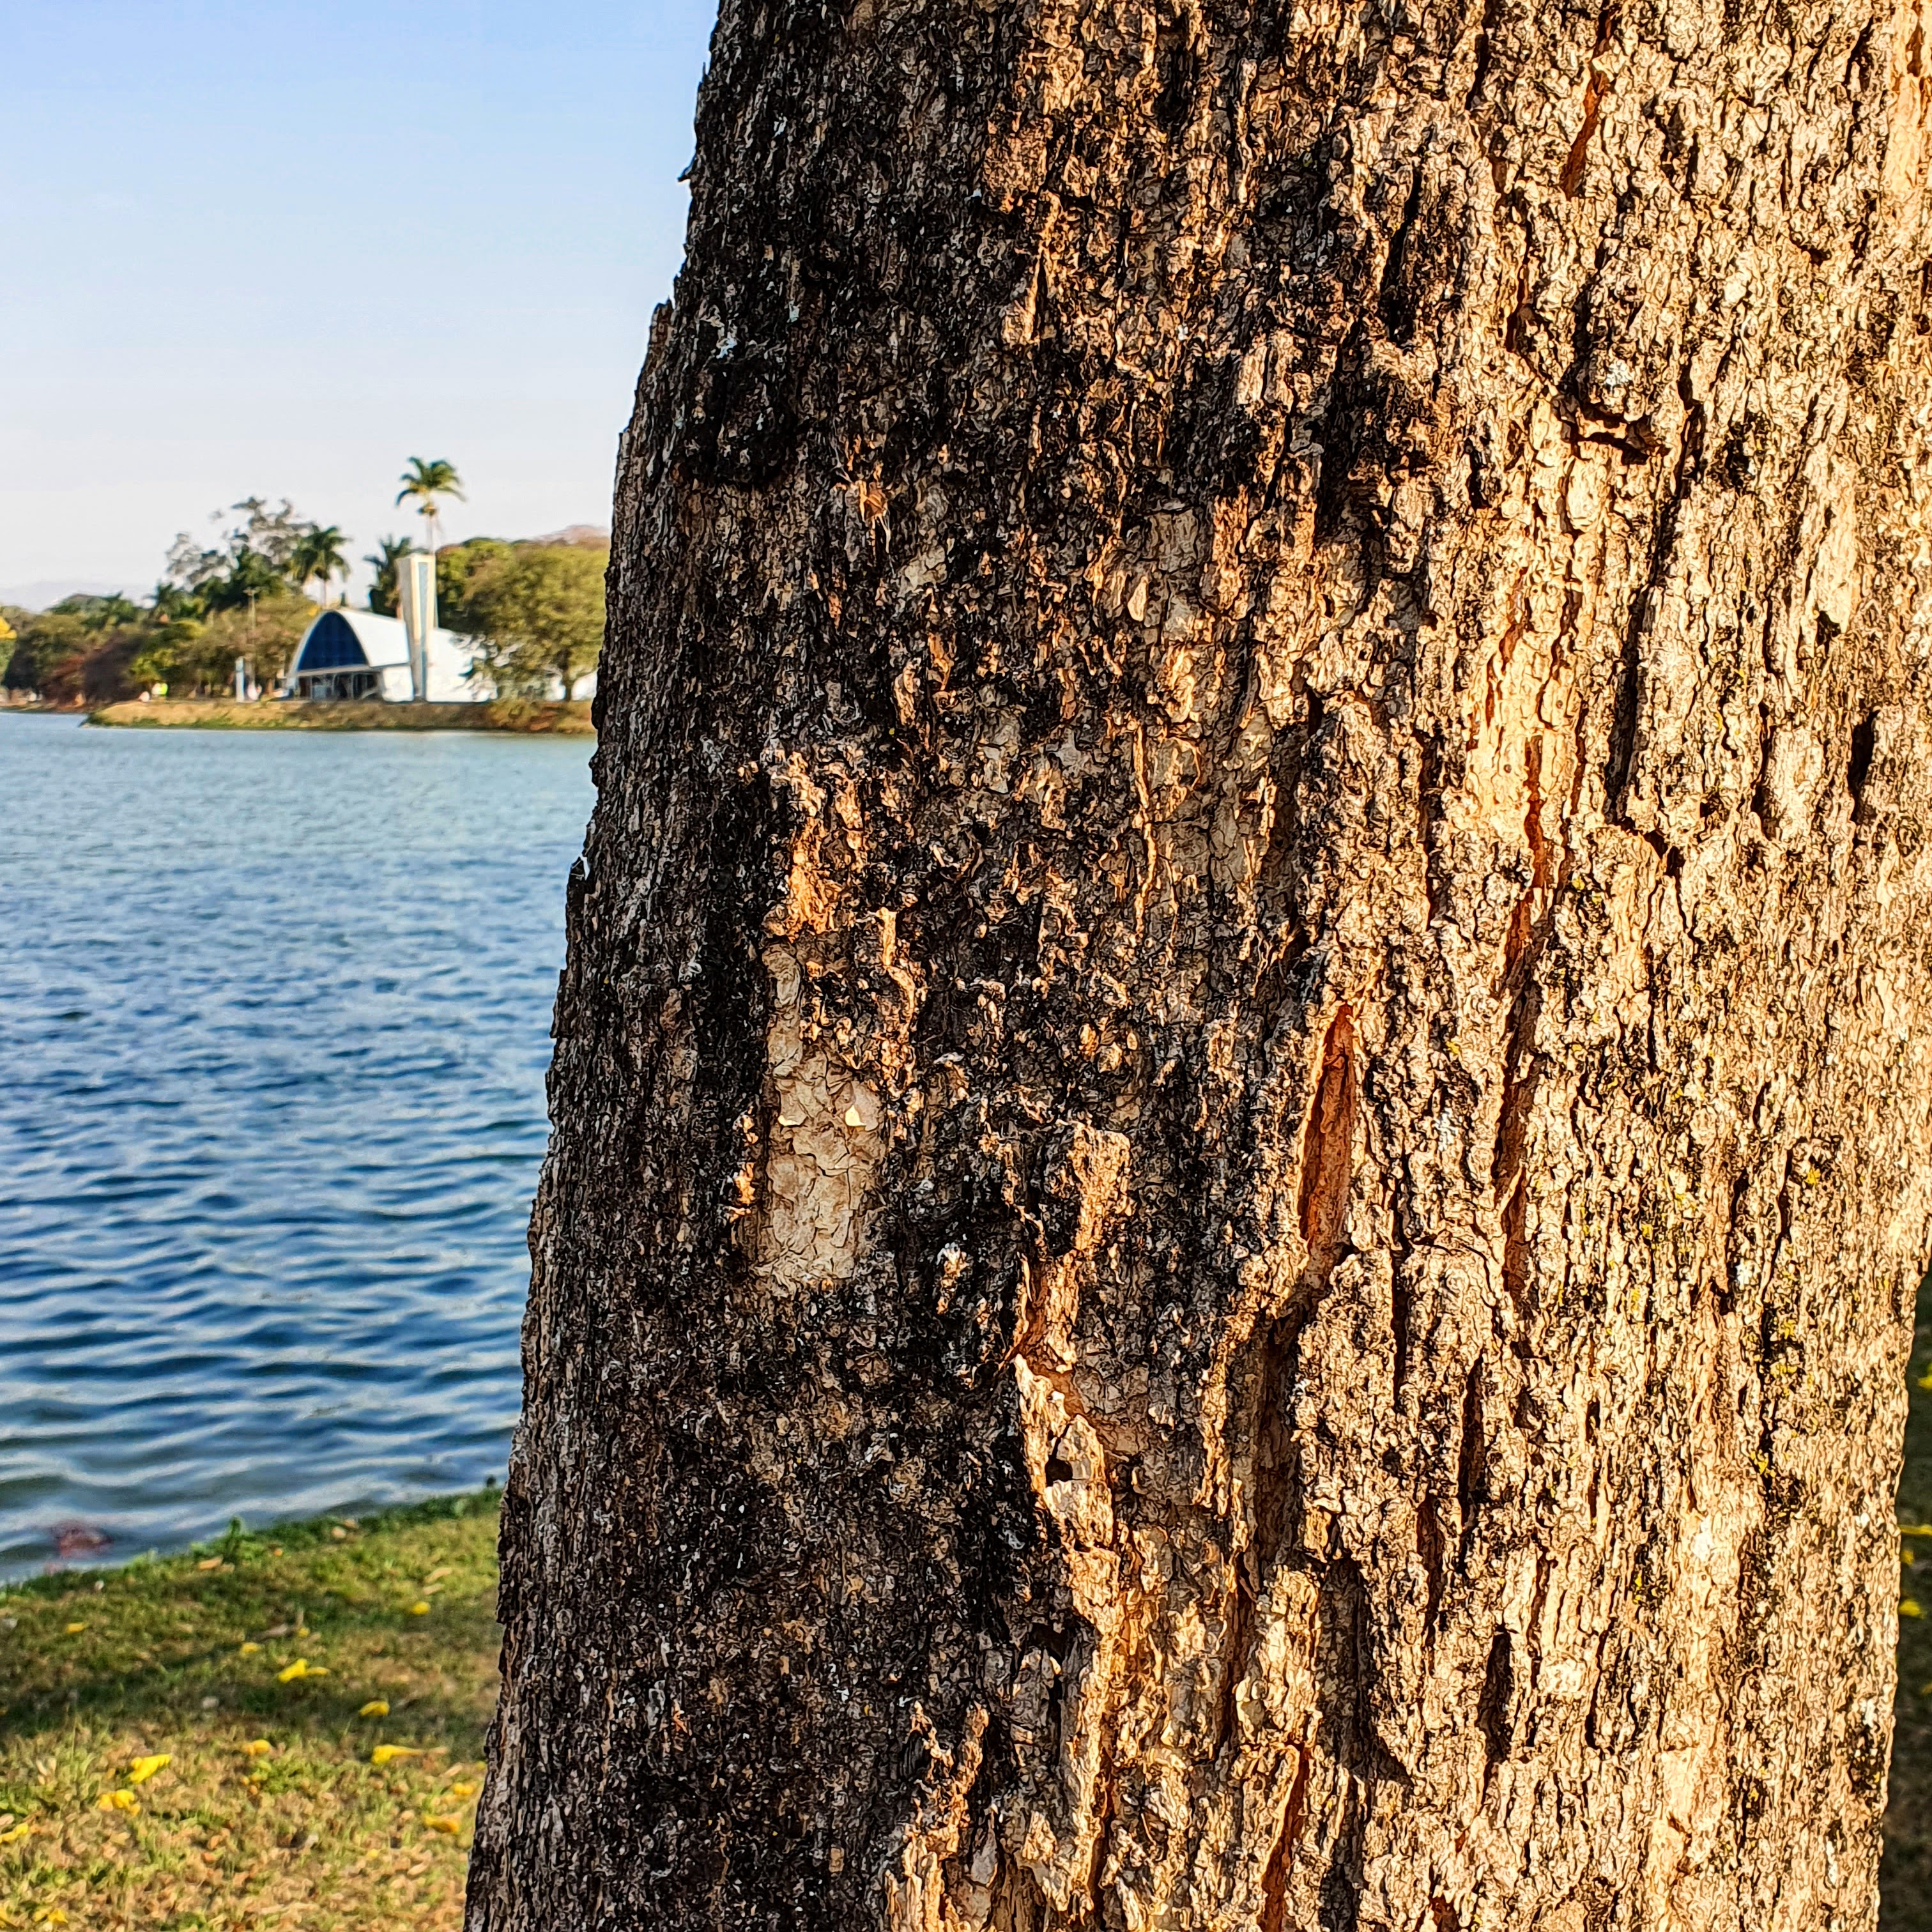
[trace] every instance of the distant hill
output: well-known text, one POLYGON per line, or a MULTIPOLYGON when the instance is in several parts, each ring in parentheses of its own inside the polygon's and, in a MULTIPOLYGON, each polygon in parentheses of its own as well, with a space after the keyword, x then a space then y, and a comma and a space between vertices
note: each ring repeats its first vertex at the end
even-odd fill
MULTIPOLYGON (((32 611, 42 611, 71 595, 106 596, 118 592, 141 600, 148 594, 148 586, 125 583, 62 579, 42 580, 0 588, 0 604, 32 611)), ((602 546, 608 547, 608 534, 601 539, 602 546)))
POLYGON ((552 546, 566 545, 596 549, 609 549, 611 539, 610 530, 604 526, 580 524, 538 537, 523 540, 536 544, 552 546))

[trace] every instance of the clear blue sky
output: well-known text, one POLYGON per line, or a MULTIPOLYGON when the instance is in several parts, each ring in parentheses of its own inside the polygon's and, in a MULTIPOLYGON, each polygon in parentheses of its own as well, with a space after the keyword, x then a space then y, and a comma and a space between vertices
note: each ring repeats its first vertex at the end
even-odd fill
POLYGON ((448 457, 464 475, 470 501, 449 511, 444 534, 536 535, 574 521, 608 522, 611 472, 656 303, 667 295, 682 251, 694 104, 716 0, 485 0, 413 8, 387 0, 6 0, 0 6, 0 597, 30 586, 152 584, 171 537, 244 494, 289 495, 304 515, 344 526, 358 554, 416 520, 392 505, 404 458, 448 457))

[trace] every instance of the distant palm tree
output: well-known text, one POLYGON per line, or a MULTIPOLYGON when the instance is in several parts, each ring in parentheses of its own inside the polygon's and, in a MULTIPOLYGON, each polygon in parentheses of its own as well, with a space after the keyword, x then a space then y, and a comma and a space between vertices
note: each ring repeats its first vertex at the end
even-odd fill
POLYGON ((323 604, 327 605, 329 584, 338 575, 346 577, 349 566, 341 547, 346 540, 339 527, 332 526, 312 526, 302 533, 290 556, 290 566, 298 584, 304 586, 314 578, 322 580, 323 604))
POLYGON ((366 556, 364 560, 374 568, 375 574, 370 592, 370 609, 382 614, 394 616, 398 604, 398 571, 402 560, 415 552, 417 546, 408 538, 390 536, 379 539, 378 552, 366 556))
POLYGON ((198 616, 201 614, 200 602, 194 592, 179 584, 164 580, 157 584, 148 607, 157 622, 165 624, 198 616))
POLYGON ((439 498, 446 497, 465 501, 460 477, 453 464, 444 460, 427 460, 412 456, 402 477, 403 487, 396 500, 398 506, 413 499, 429 526, 430 554, 434 555, 440 546, 439 498))

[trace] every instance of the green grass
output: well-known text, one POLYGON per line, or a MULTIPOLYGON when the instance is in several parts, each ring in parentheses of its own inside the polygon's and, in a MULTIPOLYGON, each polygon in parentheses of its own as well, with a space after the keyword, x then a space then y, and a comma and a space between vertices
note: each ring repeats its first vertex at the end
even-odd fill
MULTIPOLYGON (((1882 1932, 1932 1932, 1932 1537, 1901 1536, 1901 1604, 1919 1607, 1922 1616, 1900 1615, 1894 1736, 1881 1886, 1882 1932)), ((1898 1501, 1898 1520, 1908 1528, 1932 1525, 1932 1276, 1921 1290, 1908 1385, 1910 1403, 1903 1471, 1898 1501)))
POLYGON ((493 1491, 359 1520, 325 1519, 255 1536, 237 1532, 180 1557, 39 1579, 0 1594, 0 1926, 330 1928, 457 1928, 485 1727, 496 1696, 496 1496, 493 1491), (170 1762, 137 1784, 128 1774, 137 1760, 166 1754, 170 1762), (372 1760, 383 1745, 404 1748, 381 1765, 372 1760), (360 1714, 379 1700, 388 1714, 360 1714))

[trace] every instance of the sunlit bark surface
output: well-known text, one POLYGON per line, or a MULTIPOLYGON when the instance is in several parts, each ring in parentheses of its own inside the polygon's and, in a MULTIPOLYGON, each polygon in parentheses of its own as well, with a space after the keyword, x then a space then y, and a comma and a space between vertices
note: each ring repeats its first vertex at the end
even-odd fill
POLYGON ((1901 1366, 1932 1214, 1928 719, 1932 14, 1924 0, 1478 4, 727 0, 700 105, 688 262, 654 334, 621 465, 596 816, 574 880, 526 1354, 530 1395, 505 1515, 506 1684, 472 1877, 472 1932, 615 1927, 1416 1932, 1869 1926, 1890 1724, 1901 1366))

